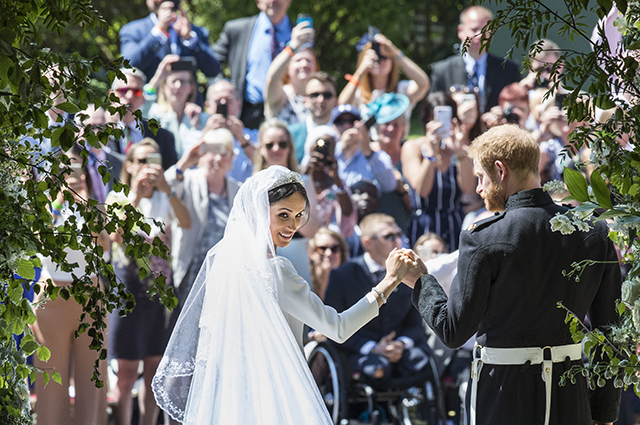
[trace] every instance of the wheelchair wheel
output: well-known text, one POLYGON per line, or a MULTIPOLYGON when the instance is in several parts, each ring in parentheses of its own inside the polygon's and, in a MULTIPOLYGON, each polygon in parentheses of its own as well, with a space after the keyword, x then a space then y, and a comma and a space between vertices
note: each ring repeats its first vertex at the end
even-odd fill
POLYGON ((319 343, 308 353, 307 360, 312 373, 334 424, 339 425, 343 419, 347 418, 348 413, 347 378, 345 374, 341 356, 335 349, 327 344, 319 343))

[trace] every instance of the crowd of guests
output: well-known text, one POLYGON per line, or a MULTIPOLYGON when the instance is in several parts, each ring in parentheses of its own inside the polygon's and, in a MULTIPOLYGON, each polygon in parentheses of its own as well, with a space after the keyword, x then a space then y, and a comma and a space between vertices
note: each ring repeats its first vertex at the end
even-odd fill
MULTIPOLYGON (((478 217, 486 216, 467 150, 473 139, 492 126, 510 122, 532 132, 540 144, 542 182, 561 178, 562 168, 571 164, 560 153, 571 131, 559 95, 544 97, 554 78, 549 71, 561 52, 556 44, 544 39, 540 52, 531 58, 535 71, 523 78, 516 64, 480 50, 480 32, 492 16, 489 10, 475 5, 462 11, 457 34, 463 44, 469 37, 468 51, 433 64, 431 77, 382 34, 369 31, 358 44, 360 52, 345 87, 339 94, 335 77, 321 70, 313 46, 315 32, 307 20, 294 25, 286 15, 290 0, 257 0, 259 15, 227 22, 217 42, 210 46, 208 30, 192 24, 177 0, 146 0, 151 14, 121 28, 121 53, 136 68, 123 70, 126 79, 114 81, 110 91, 130 110, 125 116, 111 115, 101 109, 84 111, 89 117, 83 124, 118 123, 125 133, 120 140, 113 139, 102 149, 92 148, 88 168, 73 178, 79 194, 108 204, 133 205, 150 221, 149 240, 159 235, 170 248, 170 259, 129 257, 122 248, 117 233, 102 239, 118 277, 137 300, 135 309, 127 315, 111 314, 108 327, 109 355, 117 364, 117 382, 111 390, 117 424, 130 424, 133 409, 131 391, 141 374, 143 379, 138 391, 138 424, 155 424, 159 413, 149 385, 177 317, 209 249, 221 239, 237 189, 251 174, 276 164, 302 173, 310 201, 309 213, 289 246, 278 253, 288 258, 320 298, 340 311, 361 297, 384 275, 384 260, 394 247, 413 247, 426 261, 441 258, 443 280, 454 271, 460 232, 478 217), (152 276, 140 280, 138 271, 142 264, 164 274, 177 295, 179 306, 170 313, 147 293, 152 276), (128 196, 111 191, 113 180, 105 184, 95 173, 100 164, 132 189, 128 196), (424 124, 424 136, 408 140, 413 110, 424 124), (202 91, 195 72, 200 70, 212 83, 202 91), (155 134, 149 130, 148 119, 155 118, 162 128, 155 134), (142 110, 144 119, 139 126, 131 111, 142 110), (220 78, 222 66, 228 66, 231 79, 220 78)), ((406 291, 344 345, 352 368, 375 379, 386 379, 391 373, 410 374, 424 367, 429 348, 420 317, 410 305, 410 289, 406 291)), ((78 348, 52 342, 63 329, 58 324, 50 330, 44 323, 73 312, 56 312, 58 300, 38 311, 37 338, 52 348, 51 362, 57 363, 67 386, 72 375, 76 386, 75 423, 104 423, 104 390, 85 388, 93 358, 78 348), (72 373, 67 366, 71 357, 77 367, 72 373)), ((51 385, 38 389, 38 425, 70 423, 64 396, 51 385)), ((69 281, 69 275, 57 275, 55 264, 47 263, 44 272, 59 286, 69 281)), ((62 199, 52 201, 52 214, 63 220, 69 213, 62 199)), ((321 340, 325 337, 310 329, 309 340, 321 340)))

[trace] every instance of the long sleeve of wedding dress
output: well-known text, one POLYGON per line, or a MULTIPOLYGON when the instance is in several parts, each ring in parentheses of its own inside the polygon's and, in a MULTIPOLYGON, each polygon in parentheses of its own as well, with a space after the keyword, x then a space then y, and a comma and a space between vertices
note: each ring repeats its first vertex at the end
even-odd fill
POLYGON ((336 342, 342 343, 377 315, 379 311, 377 299, 370 293, 348 309, 339 314, 333 307, 325 305, 321 299, 310 290, 310 285, 301 277, 297 273, 291 262, 283 257, 277 257, 272 260, 275 267, 279 267, 283 278, 278 284, 279 304, 298 344, 302 349, 303 329, 305 324, 336 342))

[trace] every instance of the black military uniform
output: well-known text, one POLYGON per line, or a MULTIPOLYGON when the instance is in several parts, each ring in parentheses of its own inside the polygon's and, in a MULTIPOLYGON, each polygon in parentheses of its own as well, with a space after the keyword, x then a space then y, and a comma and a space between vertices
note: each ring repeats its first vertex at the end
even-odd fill
MULTIPOLYGON (((498 348, 559 346, 573 344, 565 318, 566 312, 557 306, 559 300, 579 317, 587 315, 592 326, 603 330, 618 319, 614 301, 620 298, 621 276, 613 243, 609 240, 607 226, 600 221, 588 232, 576 231, 569 235, 551 231, 550 219, 567 209, 556 205, 542 188, 518 192, 507 199, 505 211, 472 226, 461 234, 458 272, 448 297, 432 275, 424 275, 415 285, 412 302, 425 320, 447 346, 458 347, 477 331, 477 345, 498 348), (563 271, 571 272, 573 263, 586 259, 612 261, 585 267, 578 280, 563 276, 563 271)), ((476 424, 542 425, 545 421, 546 407, 545 383, 541 377, 542 365, 526 363, 515 365, 483 364, 477 386, 476 424)), ((620 394, 610 383, 590 394, 584 378, 580 377, 577 383, 558 387, 559 376, 572 365, 581 363, 563 357, 564 361, 552 365, 550 424, 565 425, 570 424, 591 425, 593 420, 611 422, 617 419, 620 394)), ((469 412, 471 391, 467 391, 467 416, 469 412)))

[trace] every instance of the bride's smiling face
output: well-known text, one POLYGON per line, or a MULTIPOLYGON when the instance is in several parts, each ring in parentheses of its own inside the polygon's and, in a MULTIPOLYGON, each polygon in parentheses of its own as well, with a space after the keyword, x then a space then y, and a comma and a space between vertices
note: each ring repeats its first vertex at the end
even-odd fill
POLYGON ((288 246, 294 234, 300 226, 305 212, 305 208, 306 204, 304 196, 300 192, 295 192, 290 196, 274 203, 270 205, 270 230, 275 247, 284 247, 288 246))

